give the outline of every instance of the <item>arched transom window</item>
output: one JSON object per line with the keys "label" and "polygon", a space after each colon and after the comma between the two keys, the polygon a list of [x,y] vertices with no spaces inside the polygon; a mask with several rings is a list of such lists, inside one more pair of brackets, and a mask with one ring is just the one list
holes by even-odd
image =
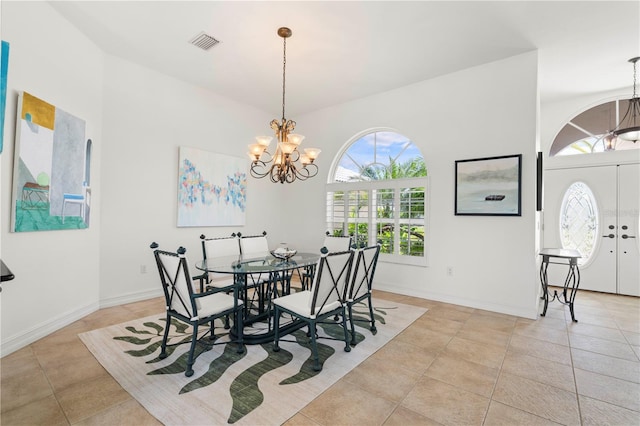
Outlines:
{"label": "arched transom window", "polygon": [[381,260],[413,264],[426,264],[425,238],[426,234],[426,202],[427,172],[425,161],[418,147],[406,137],[393,131],[375,131],[360,134],[348,142],[334,161],[334,166],[327,188],[327,227],[334,235],[351,235],[358,244],[372,245],[381,241]]}

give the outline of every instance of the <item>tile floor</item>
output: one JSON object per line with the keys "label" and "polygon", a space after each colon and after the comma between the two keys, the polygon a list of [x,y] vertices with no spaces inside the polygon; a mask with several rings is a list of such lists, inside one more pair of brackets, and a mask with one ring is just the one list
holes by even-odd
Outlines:
{"label": "tile floor", "polygon": [[[640,425],[640,299],[581,291],[577,296],[575,313],[580,323],[572,323],[567,308],[556,302],[550,303],[547,316],[536,321],[448,304],[377,291],[378,298],[428,307],[429,311],[399,335],[290,419],[286,425],[336,425],[340,424],[393,425],[552,425]],[[97,362],[77,337],[78,333],[163,311],[163,301],[158,298],[98,311],[0,360],[1,372],[1,425],[150,425],[159,424]]]}

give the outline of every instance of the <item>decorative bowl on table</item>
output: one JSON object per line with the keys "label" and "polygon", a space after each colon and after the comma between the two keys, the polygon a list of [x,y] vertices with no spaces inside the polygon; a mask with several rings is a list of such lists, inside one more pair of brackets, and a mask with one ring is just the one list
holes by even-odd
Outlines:
{"label": "decorative bowl on table", "polygon": [[270,251],[273,256],[279,259],[286,260],[287,260],[294,256],[297,252],[297,250],[281,247],[278,248]]}

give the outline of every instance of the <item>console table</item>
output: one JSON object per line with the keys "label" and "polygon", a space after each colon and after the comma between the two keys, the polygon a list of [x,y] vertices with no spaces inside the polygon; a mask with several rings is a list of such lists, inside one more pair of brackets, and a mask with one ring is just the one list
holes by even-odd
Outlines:
{"label": "console table", "polygon": [[581,258],[579,251],[570,249],[545,248],[540,251],[539,255],[543,257],[540,269],[540,276],[543,293],[542,299],[544,299],[544,307],[541,316],[545,316],[549,302],[548,281],[547,270],[549,264],[559,264],[568,266],[568,272],[563,286],[562,295],[562,300],[559,296],[557,290],[554,290],[552,301],[557,300],[561,303],[569,306],[572,320],[578,322],[575,318],[574,311],[574,302],[580,281],[580,274],[578,266],[578,259]]}

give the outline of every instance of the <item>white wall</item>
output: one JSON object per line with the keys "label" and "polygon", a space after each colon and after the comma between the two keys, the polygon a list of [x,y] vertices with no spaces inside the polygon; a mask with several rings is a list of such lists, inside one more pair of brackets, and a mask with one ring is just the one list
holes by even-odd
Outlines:
{"label": "white wall", "polygon": [[[99,303],[100,194],[100,162],[102,143],[102,101],[103,55],[89,40],[64,20],[45,2],[8,2],[2,1],[2,39],[10,42],[10,51],[3,152],[1,156],[1,233],[2,258],[9,266],[17,277],[12,281],[4,283],[1,295],[1,332],[2,356],[96,309]],[[94,193],[91,215],[91,226],[88,230],[10,233],[11,199],[17,97],[19,91],[26,91],[86,121],[86,135],[93,140],[92,185]]]}
{"label": "white wall", "polygon": [[[287,239],[307,248],[324,223],[325,184],[330,163],[346,141],[362,130],[382,126],[392,127],[412,140],[423,151],[428,167],[430,194],[427,239],[430,265],[426,268],[386,264],[379,264],[376,281],[377,288],[534,318],[536,313],[537,276],[535,242],[536,231],[535,196],[535,182],[537,91],[537,56],[534,52],[470,69],[295,118],[300,132],[306,135],[310,143],[323,148],[319,163],[321,170],[319,177],[302,185],[292,185],[290,200],[304,200],[304,214],[293,215]],[[454,160],[504,155],[523,154],[522,217],[467,217],[454,215]],[[453,267],[453,277],[445,275],[448,266]]]}
{"label": "white wall", "polygon": [[[161,294],[157,271],[149,245],[153,241],[170,250],[176,249],[181,245],[187,248],[187,255],[192,265],[202,257],[199,236],[204,233],[208,237],[225,236],[238,231],[248,234],[259,233],[266,229],[275,238],[279,233],[277,191],[267,182],[252,179],[248,181],[246,227],[177,228],[177,199],[179,146],[186,146],[247,159],[247,145],[253,141],[254,136],[269,131],[268,124],[273,117],[263,112],[218,96],[213,93],[109,55],[105,61],[104,110],[104,137],[107,142],[103,147],[102,224],[100,299],[103,305],[112,305],[138,298]],[[147,274],[140,273],[142,264],[147,268]]]}

